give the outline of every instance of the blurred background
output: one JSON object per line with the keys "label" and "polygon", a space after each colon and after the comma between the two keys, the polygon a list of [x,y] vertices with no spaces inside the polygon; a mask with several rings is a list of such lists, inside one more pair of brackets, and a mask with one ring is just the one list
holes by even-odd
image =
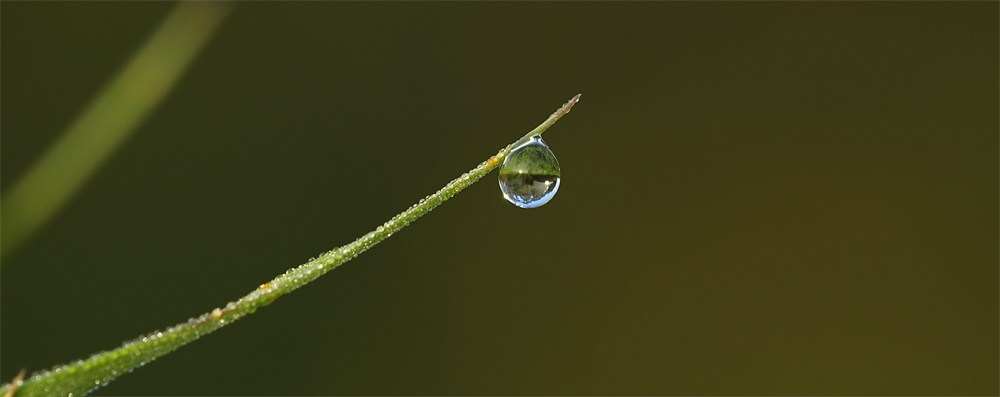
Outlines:
{"label": "blurred background", "polygon": [[[504,201],[492,174],[363,256],[250,316],[113,382],[97,395],[812,395],[997,395],[1000,376],[998,153],[1000,44],[996,3],[239,3],[162,104],[50,222],[2,263],[2,379],[7,382],[23,367],[33,372],[119,346],[122,341],[178,323],[236,299],[291,267],[364,234],[519,138],[577,92],[581,102],[544,136],[562,165],[561,190],[547,206],[526,211]],[[175,5],[171,3],[5,2],[2,17],[3,104],[0,189],[9,189],[147,39]]]}

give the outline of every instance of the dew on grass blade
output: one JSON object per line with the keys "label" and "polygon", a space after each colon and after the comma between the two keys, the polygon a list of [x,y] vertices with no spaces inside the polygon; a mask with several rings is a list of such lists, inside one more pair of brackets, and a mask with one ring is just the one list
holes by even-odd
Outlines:
{"label": "dew on grass blade", "polygon": [[528,138],[513,149],[505,159],[499,173],[499,184],[504,197],[513,204],[522,208],[535,208],[545,204],[557,193],[560,182],[560,166],[555,156],[539,135]]}

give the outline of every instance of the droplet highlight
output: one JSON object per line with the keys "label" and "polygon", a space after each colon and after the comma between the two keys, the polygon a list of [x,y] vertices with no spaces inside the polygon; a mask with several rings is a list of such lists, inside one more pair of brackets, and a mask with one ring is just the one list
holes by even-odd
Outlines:
{"label": "droplet highlight", "polygon": [[560,183],[560,166],[555,156],[540,136],[535,135],[529,138],[515,147],[505,159],[500,169],[499,182],[502,193],[509,202],[521,208],[534,208],[542,206],[552,199],[558,190]]}

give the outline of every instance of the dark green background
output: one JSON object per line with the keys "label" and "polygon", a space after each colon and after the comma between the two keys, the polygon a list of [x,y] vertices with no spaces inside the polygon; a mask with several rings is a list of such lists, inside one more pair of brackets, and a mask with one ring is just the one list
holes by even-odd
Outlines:
{"label": "dark green background", "polygon": [[[2,379],[68,362],[224,305],[291,267],[367,232],[517,139],[577,92],[582,102],[544,136],[563,166],[561,192],[541,209],[522,210],[503,201],[494,173],[377,248],[257,313],[124,377],[98,393],[108,395],[510,394],[719,395],[819,394],[997,395],[1000,378],[998,359],[998,240],[998,118],[998,3],[246,3],[240,4],[168,98],[59,215],[2,265]],[[2,15],[2,185],[7,190],[144,41],[172,7],[170,3],[4,3]]]}

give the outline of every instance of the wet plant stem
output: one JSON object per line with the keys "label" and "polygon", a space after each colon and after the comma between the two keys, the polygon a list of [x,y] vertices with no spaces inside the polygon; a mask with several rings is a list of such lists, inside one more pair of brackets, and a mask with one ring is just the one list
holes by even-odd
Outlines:
{"label": "wet plant stem", "polygon": [[[125,343],[119,348],[94,355],[89,358],[35,374],[20,383],[15,396],[82,396],[123,375],[201,337],[252,313],[283,295],[305,285],[378,244],[475,182],[499,166],[518,142],[535,135],[540,135],[570,110],[581,96],[576,95],[541,124],[518,141],[509,145],[470,171],[455,179],[433,194],[428,196],[380,226],[351,243],[326,252],[304,264],[289,270],[237,300],[161,332],[155,331],[147,335]],[[0,389],[1,396],[14,385],[5,383]]]}

